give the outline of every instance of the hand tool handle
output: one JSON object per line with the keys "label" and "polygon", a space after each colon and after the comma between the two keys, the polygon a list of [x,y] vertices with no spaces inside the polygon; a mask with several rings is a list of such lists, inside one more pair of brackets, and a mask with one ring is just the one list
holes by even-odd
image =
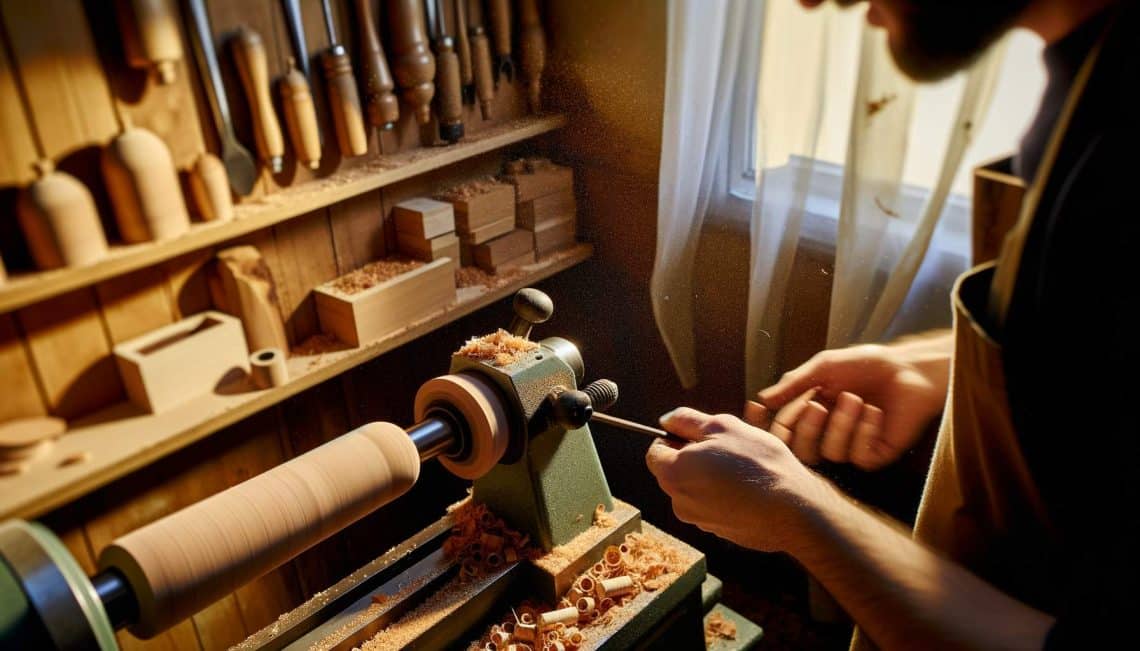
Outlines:
{"label": "hand tool handle", "polygon": [[[492,103],[495,93],[492,60],[489,41],[481,21],[477,22],[472,18],[469,28],[471,43],[474,82],[483,120],[492,118]],[[482,0],[470,0],[469,9],[479,4]],[[471,10],[468,15],[475,16],[475,11]]]}
{"label": "hand tool handle", "polygon": [[242,26],[232,40],[236,64],[250,105],[257,148],[263,160],[268,163],[275,173],[280,172],[284,153],[284,143],[282,134],[269,92],[269,79],[265,48],[259,34],[250,28]]}
{"label": "hand tool handle", "polygon": [[319,168],[322,153],[321,148],[320,133],[313,100],[307,78],[295,66],[294,60],[290,57],[290,71],[279,81],[279,86],[286,123],[295,154],[299,161],[311,169]]}
{"label": "hand tool handle", "polygon": [[528,101],[531,112],[538,113],[541,108],[541,78],[546,62],[546,42],[536,0],[519,0],[519,13],[520,33],[519,38],[521,71],[528,88]]}
{"label": "hand tool handle", "polygon": [[213,43],[213,37],[203,0],[187,0],[194,29],[197,36],[194,49],[200,65],[205,68],[210,83],[205,85],[205,90],[214,120],[223,140],[236,140],[232,127],[232,123],[219,65]]}
{"label": "hand tool handle", "polygon": [[124,46],[129,65],[138,68],[154,68],[161,84],[169,84],[175,80],[175,62],[183,57],[182,43],[172,0],[131,0],[119,6]]}
{"label": "hand tool handle", "polygon": [[412,107],[418,123],[422,125],[430,122],[431,116],[430,104],[434,95],[435,60],[428,46],[424,10],[420,0],[388,0],[387,4],[394,58],[393,72],[401,92],[402,99]]}
{"label": "hand tool handle", "polygon": [[343,46],[335,45],[322,56],[330,102],[330,110],[334,119],[334,124],[340,151],[346,157],[359,156],[367,153],[368,144],[362,112],[350,60]]}
{"label": "hand tool handle", "polygon": [[451,38],[442,40],[436,54],[436,73],[435,82],[437,89],[440,137],[448,142],[455,142],[462,138],[464,130],[462,120],[462,92],[458,57],[453,48]]}
{"label": "hand tool handle", "polygon": [[304,27],[300,8],[298,0],[283,0],[283,6],[293,48],[296,54],[298,66],[306,79],[311,79],[309,63],[309,56],[304,36]]}
{"label": "hand tool handle", "polygon": [[398,101],[393,93],[394,83],[388,67],[381,42],[378,34],[370,0],[356,0],[356,15],[360,28],[361,50],[361,64],[370,121],[374,126],[391,129],[399,117]]}
{"label": "hand tool handle", "polygon": [[466,0],[453,0],[456,18],[455,37],[455,45],[457,54],[459,58],[460,76],[461,84],[466,87],[472,85],[474,81],[471,56],[472,57],[466,17]]}
{"label": "hand tool handle", "polygon": [[511,46],[511,13],[509,0],[489,0],[489,8],[491,27],[494,40],[494,52],[501,59],[509,59],[512,51]]}

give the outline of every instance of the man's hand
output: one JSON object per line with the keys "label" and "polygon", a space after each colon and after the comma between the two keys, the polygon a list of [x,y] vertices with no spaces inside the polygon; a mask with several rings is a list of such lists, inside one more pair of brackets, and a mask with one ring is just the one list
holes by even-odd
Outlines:
{"label": "man's hand", "polygon": [[917,443],[925,429],[942,409],[946,396],[952,345],[948,333],[893,345],[863,345],[821,352],[801,366],[785,374],[779,382],[758,394],[760,403],[749,403],[745,409],[745,419],[753,425],[768,429],[788,446],[806,464],[817,464],[821,458],[840,463],[847,462],[868,470],[879,469],[894,461]]}
{"label": "man's hand", "polygon": [[677,449],[660,440],[647,451],[647,465],[664,491],[672,498],[673,508],[678,518],[743,546],[764,551],[782,551],[787,549],[799,521],[803,518],[809,497],[826,488],[823,481],[799,462],[781,441],[769,433],[751,426],[731,415],[712,416],[689,408],[680,408],[661,418],[661,425],[670,432],[693,442]]}

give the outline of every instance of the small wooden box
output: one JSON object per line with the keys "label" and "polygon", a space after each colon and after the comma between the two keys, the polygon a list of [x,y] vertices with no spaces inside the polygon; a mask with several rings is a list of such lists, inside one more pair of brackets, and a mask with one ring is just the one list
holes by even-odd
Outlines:
{"label": "small wooden box", "polygon": [[573,244],[576,238],[577,221],[573,216],[562,220],[543,222],[534,232],[534,240],[535,252],[538,257],[542,257]]}
{"label": "small wooden box", "polygon": [[460,239],[453,233],[448,233],[427,240],[402,233],[397,233],[398,243],[400,251],[412,257],[421,260],[430,262],[445,257],[450,258],[453,262],[454,266],[458,266],[460,261]]}
{"label": "small wooden box", "polygon": [[451,232],[455,230],[454,210],[452,204],[427,198],[415,198],[397,204],[392,211],[398,232],[418,237],[422,239],[430,239]]}
{"label": "small wooden box", "polygon": [[509,217],[513,223],[515,216],[515,189],[512,185],[505,183],[496,183],[488,186],[486,191],[473,196],[461,199],[448,200],[454,207],[456,230],[463,232],[469,232],[484,226]]}
{"label": "small wooden box", "polygon": [[507,262],[515,260],[528,253],[532,254],[530,262],[533,262],[534,239],[533,234],[529,231],[518,229],[503,236],[474,247],[473,256],[476,263],[479,267],[493,274]]}
{"label": "small wooden box", "polygon": [[459,231],[460,238],[465,244],[474,245],[481,244],[511,232],[515,227],[515,218],[512,216],[482,226],[472,231]]}
{"label": "small wooden box", "polygon": [[524,202],[518,204],[517,221],[519,227],[534,231],[539,226],[546,222],[558,221],[575,216],[577,211],[575,196],[572,190],[565,190]]}
{"label": "small wooden box", "polygon": [[322,330],[353,346],[362,346],[402,329],[416,320],[443,309],[457,298],[453,261],[444,257],[362,291],[351,294],[342,293],[327,283],[314,289],[315,301]]}
{"label": "small wooden box", "polygon": [[198,395],[212,391],[229,374],[238,368],[243,374],[249,371],[249,354],[240,319],[220,312],[208,310],[115,346],[113,352],[130,401],[153,413],[164,411]]}
{"label": "small wooden box", "polygon": [[502,176],[504,180],[515,185],[517,190],[517,202],[522,203],[527,202],[546,195],[573,190],[573,172],[572,168],[554,164],[544,159],[530,160],[514,161],[507,164],[507,173]]}

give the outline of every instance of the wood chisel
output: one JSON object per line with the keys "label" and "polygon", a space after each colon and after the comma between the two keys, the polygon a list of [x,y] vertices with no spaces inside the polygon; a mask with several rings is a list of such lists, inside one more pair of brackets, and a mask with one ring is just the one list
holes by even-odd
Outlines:
{"label": "wood chisel", "polygon": [[288,70],[278,83],[286,124],[295,154],[299,162],[311,169],[318,169],[322,155],[323,138],[317,119],[310,83],[309,56],[304,34],[301,13],[297,0],[283,0],[283,7],[295,56],[288,58]]}
{"label": "wood chisel", "polygon": [[497,72],[509,81],[513,81],[514,71],[514,65],[511,58],[512,52],[512,40],[511,27],[512,21],[510,0],[489,0],[489,16],[491,24],[494,49],[497,61]]}
{"label": "wood chisel", "polygon": [[655,428],[600,412],[594,411],[590,420],[595,422],[599,422],[604,424],[666,440],[670,442],[683,444],[691,442],[689,441],[660,429]]}
{"label": "wood chisel", "polygon": [[305,39],[302,15],[298,0],[282,0],[283,8],[292,46],[296,54],[296,59],[298,66],[306,79],[312,79],[311,74],[308,51]]}
{"label": "wood chisel", "polygon": [[419,0],[388,0],[387,5],[394,59],[393,72],[403,100],[411,106],[418,124],[425,125],[431,121],[431,102],[435,93],[435,60],[428,45],[423,4]]}
{"label": "wood chisel", "polygon": [[222,151],[222,159],[232,190],[241,197],[251,193],[258,177],[257,166],[251,153],[239,143],[233,130],[228,101],[224,88],[204,0],[188,0],[194,34],[193,47],[200,71],[206,77],[204,87],[217,131]]}
{"label": "wood chisel", "polygon": [[467,8],[466,17],[468,24],[468,33],[470,37],[472,60],[472,71],[476,93],[480,106],[482,116],[485,121],[492,118],[492,103],[495,93],[494,77],[490,44],[484,24],[482,0],[457,0],[460,4],[465,3]]}
{"label": "wood chisel", "polygon": [[332,114],[339,147],[342,154],[347,157],[359,156],[367,153],[368,143],[362,112],[350,59],[346,49],[337,38],[331,9],[328,0],[321,0],[330,47],[322,56],[330,102],[330,110]]}
{"label": "wood chisel", "polygon": [[371,0],[356,0],[356,17],[360,30],[360,59],[368,108],[369,121],[374,126],[387,130],[393,129],[399,117],[398,101],[393,93],[394,84],[377,29],[377,21],[373,13]]}
{"label": "wood chisel", "polygon": [[283,170],[284,142],[281,130],[270,95],[267,58],[265,48],[260,35],[249,27],[241,26],[230,41],[235,61],[250,108],[257,149],[262,159],[270,168],[275,175]]}
{"label": "wood chisel", "polygon": [[426,13],[435,39],[436,72],[435,79],[437,108],[440,138],[449,143],[457,142],[464,136],[464,126],[462,120],[462,92],[458,57],[454,47],[454,42],[446,22],[446,9],[440,0],[424,0]]}
{"label": "wood chisel", "polygon": [[466,17],[466,0],[452,0],[456,22],[455,29],[456,50],[459,58],[460,78],[463,90],[464,103],[474,103],[475,93],[471,48]]}
{"label": "wood chisel", "polygon": [[528,103],[532,113],[539,113],[541,109],[541,78],[546,62],[546,41],[537,5],[537,0],[519,0],[519,52],[521,72],[528,89]]}

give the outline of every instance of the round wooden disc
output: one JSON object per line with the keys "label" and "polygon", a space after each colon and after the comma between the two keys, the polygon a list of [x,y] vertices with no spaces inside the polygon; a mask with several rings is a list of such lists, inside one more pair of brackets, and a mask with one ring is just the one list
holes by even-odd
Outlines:
{"label": "round wooden disc", "polygon": [[0,462],[15,461],[29,461],[40,458],[49,451],[54,444],[54,440],[48,439],[34,444],[17,448],[10,448],[0,447]]}
{"label": "round wooden disc", "polygon": [[499,462],[506,450],[510,435],[509,420],[497,391],[490,382],[473,373],[461,373],[437,377],[428,381],[418,390],[415,401],[415,415],[417,421],[423,420],[431,407],[438,405],[446,406],[464,418],[471,435],[467,452],[462,458],[440,457],[441,464],[455,475],[465,479],[474,480],[484,475]]}
{"label": "round wooden disc", "polygon": [[0,424],[0,449],[34,447],[46,440],[57,438],[66,431],[66,422],[62,419],[50,417],[37,417],[12,420]]}

